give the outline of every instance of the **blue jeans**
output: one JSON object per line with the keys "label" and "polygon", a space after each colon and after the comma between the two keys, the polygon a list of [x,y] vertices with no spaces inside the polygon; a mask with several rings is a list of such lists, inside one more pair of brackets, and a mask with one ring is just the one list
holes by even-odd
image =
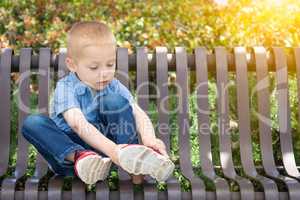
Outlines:
{"label": "blue jeans", "polygon": [[[22,128],[22,133],[28,142],[32,144],[45,159],[47,161],[50,168],[54,173],[66,176],[73,176],[75,175],[73,162],[65,160],[66,156],[77,150],[86,150],[84,149],[92,150],[103,156],[107,156],[85,143],[74,131],[66,132],[58,128],[52,119],[45,115],[39,114],[31,114],[24,120]],[[99,128],[102,133],[117,144],[138,144],[138,139],[135,122],[131,106],[129,106],[128,100],[124,98],[118,98],[119,100],[114,100],[114,105],[112,105],[110,101],[106,101],[102,102],[102,106],[99,106],[100,117],[99,121],[100,125]],[[113,111],[117,108],[121,108],[121,107],[125,109],[119,109],[118,112],[105,112],[108,111]]]}

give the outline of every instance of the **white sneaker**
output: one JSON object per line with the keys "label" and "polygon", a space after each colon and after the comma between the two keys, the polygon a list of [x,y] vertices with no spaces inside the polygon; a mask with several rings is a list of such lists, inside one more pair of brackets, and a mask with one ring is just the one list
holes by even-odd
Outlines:
{"label": "white sneaker", "polygon": [[111,164],[111,159],[106,157],[104,158],[102,157],[98,154],[92,151],[88,150],[83,150],[85,151],[80,151],[75,153],[75,157],[74,158],[75,162],[74,165],[74,169],[76,174],[81,180],[87,184],[93,184],[95,183],[99,180],[103,180],[108,176]]}
{"label": "white sneaker", "polygon": [[142,174],[149,175],[158,181],[165,181],[172,173],[175,167],[175,166],[171,160],[152,149],[146,146],[137,144],[129,144],[119,149],[118,156],[119,162],[121,167],[129,173],[136,175]]}

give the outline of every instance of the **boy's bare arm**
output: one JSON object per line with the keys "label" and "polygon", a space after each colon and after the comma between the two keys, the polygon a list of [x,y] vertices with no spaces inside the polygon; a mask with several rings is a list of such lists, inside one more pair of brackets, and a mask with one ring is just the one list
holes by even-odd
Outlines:
{"label": "boy's bare arm", "polygon": [[66,121],[73,131],[77,133],[80,138],[92,147],[102,152],[111,158],[114,163],[118,164],[117,151],[118,145],[117,145],[112,141],[99,132],[99,130],[92,125],[92,124],[88,122],[82,112],[79,108],[71,108],[63,113],[63,116]]}
{"label": "boy's bare arm", "polygon": [[144,145],[151,147],[157,150],[161,153],[166,156],[168,156],[165,145],[160,139],[156,138],[155,133],[155,131],[152,123],[150,119],[146,113],[140,108],[138,104],[134,102],[132,105],[133,113],[135,119],[137,131],[138,131],[140,135]]}

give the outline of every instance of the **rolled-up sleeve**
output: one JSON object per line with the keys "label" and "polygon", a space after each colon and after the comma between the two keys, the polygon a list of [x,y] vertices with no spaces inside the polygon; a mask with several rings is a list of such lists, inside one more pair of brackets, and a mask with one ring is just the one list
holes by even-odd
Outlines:
{"label": "rolled-up sleeve", "polygon": [[54,94],[54,103],[53,101],[54,107],[54,115],[57,116],[60,114],[61,114],[71,108],[77,107],[80,108],[80,106],[76,97],[75,88],[69,82],[65,81],[58,81],[56,87]]}

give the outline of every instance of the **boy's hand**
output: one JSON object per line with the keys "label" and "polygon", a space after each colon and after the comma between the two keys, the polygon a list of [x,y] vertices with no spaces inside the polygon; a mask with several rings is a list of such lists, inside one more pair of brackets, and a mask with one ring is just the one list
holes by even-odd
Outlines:
{"label": "boy's hand", "polygon": [[166,150],[166,147],[163,141],[157,138],[153,139],[146,139],[145,143],[143,140],[144,145],[154,149],[155,150],[156,150],[163,155],[167,157],[169,157]]}

